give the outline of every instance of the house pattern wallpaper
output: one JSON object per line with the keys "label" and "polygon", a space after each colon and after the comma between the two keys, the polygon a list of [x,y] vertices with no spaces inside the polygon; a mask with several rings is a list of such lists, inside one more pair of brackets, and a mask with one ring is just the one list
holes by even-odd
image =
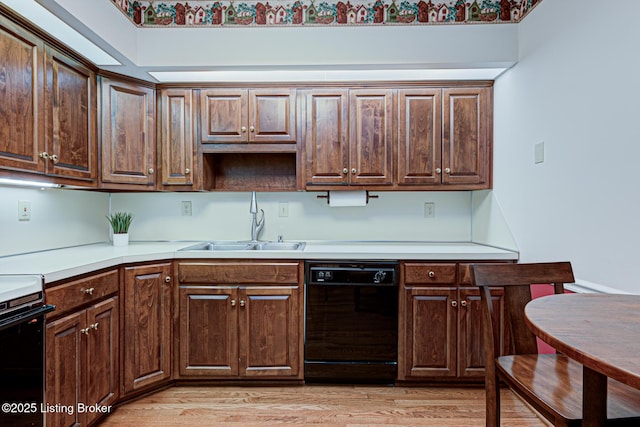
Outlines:
{"label": "house pattern wallpaper", "polygon": [[400,25],[508,23],[518,22],[542,0],[443,0],[435,2],[431,0],[257,0],[221,0],[211,1],[193,0],[189,2],[179,1],[111,0],[133,23],[140,27],[191,27],[287,26]]}

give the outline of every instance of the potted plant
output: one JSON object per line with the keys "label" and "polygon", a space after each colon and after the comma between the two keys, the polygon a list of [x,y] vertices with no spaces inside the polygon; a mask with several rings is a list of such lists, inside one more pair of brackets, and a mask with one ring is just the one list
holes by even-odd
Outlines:
{"label": "potted plant", "polygon": [[113,232],[113,246],[123,246],[127,245],[129,240],[129,236],[128,231],[133,219],[133,215],[128,212],[115,212],[106,216],[106,217],[110,224]]}

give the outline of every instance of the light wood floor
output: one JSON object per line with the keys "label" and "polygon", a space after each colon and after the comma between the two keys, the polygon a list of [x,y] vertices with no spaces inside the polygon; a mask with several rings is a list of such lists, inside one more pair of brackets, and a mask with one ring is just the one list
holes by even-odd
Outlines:
{"label": "light wood floor", "polygon": [[[207,426],[236,427],[259,426],[320,426],[343,427],[401,426],[468,427],[485,425],[484,390],[480,388],[446,388],[306,385],[285,387],[236,387],[232,386],[216,387],[174,387],[116,408],[111,415],[104,420],[100,427],[152,427]],[[512,427],[526,426],[543,427],[549,426],[508,390],[502,390],[502,425]]]}

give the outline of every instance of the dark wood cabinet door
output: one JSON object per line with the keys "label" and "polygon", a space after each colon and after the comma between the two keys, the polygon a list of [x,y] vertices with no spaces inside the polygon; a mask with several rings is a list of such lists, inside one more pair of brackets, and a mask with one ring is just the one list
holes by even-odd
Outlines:
{"label": "dark wood cabinet door", "polygon": [[200,102],[201,142],[206,143],[240,143],[247,142],[249,137],[248,120],[248,91],[245,89],[207,89],[201,91]]}
{"label": "dark wood cabinet door", "polygon": [[101,151],[102,157],[101,164],[102,168],[101,179],[103,183],[143,185],[153,187],[155,183],[156,155],[155,120],[155,92],[153,88],[132,83],[102,77],[101,86],[102,120],[101,124],[102,130]]}
{"label": "dark wood cabinet door", "polygon": [[44,116],[39,102],[42,98],[44,89],[43,68],[44,47],[42,41],[4,18],[0,18],[0,168],[12,170],[44,173],[44,161],[39,157],[44,151]]}
{"label": "dark wood cabinet door", "polygon": [[47,426],[56,426],[65,427],[85,425],[85,414],[76,410],[78,403],[86,403],[86,344],[88,336],[86,329],[86,311],[84,310],[65,316],[46,325],[46,344],[45,402],[67,408],[73,408],[73,411],[52,411],[45,414]]}
{"label": "dark wood cabinet door", "polygon": [[241,287],[239,291],[239,345],[240,375],[244,377],[280,377],[301,378],[302,342],[302,294],[299,287],[267,286],[257,287]]}
{"label": "dark wood cabinet door", "polygon": [[304,165],[306,186],[312,186],[316,184],[347,185],[349,180],[349,155],[348,140],[349,136],[348,91],[337,89],[317,89],[304,92],[305,104],[305,122],[304,152],[305,158]]}
{"label": "dark wood cabinet door", "polygon": [[443,88],[443,144],[442,167],[442,183],[447,184],[472,184],[477,185],[490,183],[490,162],[491,148],[490,126],[492,118],[490,114],[491,98],[491,88],[485,87],[464,87],[460,88]]}
{"label": "dark wood cabinet door", "polygon": [[400,339],[398,375],[400,380],[425,377],[456,377],[456,353],[457,311],[456,306],[457,288],[453,286],[432,287],[405,287],[400,302]]}
{"label": "dark wood cabinet door", "polygon": [[356,89],[349,91],[350,136],[349,141],[350,146],[349,165],[350,184],[355,185],[375,184],[380,185],[393,185],[393,131],[394,127],[393,114],[393,89]]}
{"label": "dark wood cabinet door", "polygon": [[194,182],[194,157],[195,153],[193,137],[192,118],[192,89],[163,89],[160,93],[160,121],[161,125],[160,146],[161,181],[163,185],[171,185],[192,186]]}
{"label": "dark wood cabinet door", "polygon": [[124,268],[124,281],[121,295],[124,299],[122,350],[123,358],[123,381],[122,388],[125,394],[168,380],[171,375],[172,356],[171,351],[171,264],[161,264],[136,266]]}
{"label": "dark wood cabinet door", "polygon": [[[87,327],[90,331],[87,335],[87,391],[86,404],[91,405],[109,406],[115,404],[119,395],[119,301],[118,297],[112,297],[96,304],[87,309]],[[86,422],[90,423],[101,414],[88,412]]]}
{"label": "dark wood cabinet door", "polygon": [[86,180],[91,183],[97,180],[97,130],[96,77],[94,72],[77,61],[51,48],[47,48],[45,65],[46,73],[46,110],[47,114],[46,149],[49,158],[45,159],[48,174]]}
{"label": "dark wood cabinet door", "polygon": [[[458,376],[465,378],[485,378],[485,368],[483,334],[483,316],[479,290],[475,288],[463,288],[459,289],[460,331],[458,338]],[[503,301],[504,291],[500,288],[495,288],[491,290],[492,303],[494,308],[495,324],[500,326],[499,332],[503,350],[507,344]]]}
{"label": "dark wood cabinet door", "polygon": [[429,185],[440,184],[441,178],[442,134],[441,130],[442,122],[441,89],[437,88],[425,88],[421,89],[402,89],[398,91],[398,131],[397,176],[399,185]]}
{"label": "dark wood cabinet door", "polygon": [[179,290],[180,310],[180,337],[178,341],[180,362],[180,376],[214,377],[238,375],[238,340],[237,320],[239,305],[237,294],[237,287],[195,286],[181,286]]}
{"label": "dark wood cabinet door", "polygon": [[296,89],[268,89],[251,89],[249,92],[249,114],[248,131],[249,142],[262,143],[291,143],[296,141]]}

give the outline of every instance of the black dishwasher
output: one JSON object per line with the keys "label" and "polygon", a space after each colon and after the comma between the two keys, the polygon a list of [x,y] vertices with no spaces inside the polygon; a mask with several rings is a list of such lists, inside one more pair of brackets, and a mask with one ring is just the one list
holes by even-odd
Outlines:
{"label": "black dishwasher", "polygon": [[304,365],[306,382],[341,383],[371,383],[394,384],[397,373],[398,322],[398,264],[393,262],[306,262],[305,267],[306,286],[305,319],[305,356]]}

